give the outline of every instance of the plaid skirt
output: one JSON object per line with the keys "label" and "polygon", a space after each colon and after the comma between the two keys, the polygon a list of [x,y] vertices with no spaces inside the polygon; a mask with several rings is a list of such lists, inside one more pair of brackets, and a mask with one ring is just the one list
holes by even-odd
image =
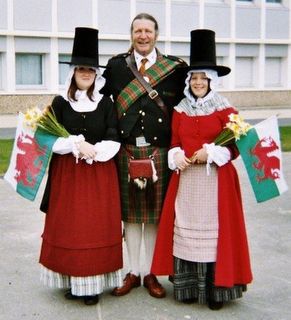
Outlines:
{"label": "plaid skirt", "polygon": [[151,185],[148,185],[146,189],[141,190],[131,185],[128,178],[128,160],[129,156],[126,151],[127,149],[135,159],[141,159],[148,158],[154,151],[156,147],[152,146],[144,147],[137,147],[133,145],[126,145],[121,148],[118,154],[118,167],[121,192],[122,215],[122,219],[124,222],[135,223],[142,223],[157,224],[159,221],[163,203],[169,179],[170,171],[168,168],[167,158],[168,148],[158,148],[154,156],[154,163],[157,174],[158,180]]}
{"label": "plaid skirt", "polygon": [[214,281],[215,263],[202,263],[187,261],[174,257],[174,274],[173,278],[174,290],[174,298],[179,301],[182,301],[188,299],[198,299],[198,304],[206,304],[210,300],[218,302],[224,302],[236,299],[242,297],[243,292],[247,290],[247,286],[238,284],[230,288],[218,287],[214,285]]}

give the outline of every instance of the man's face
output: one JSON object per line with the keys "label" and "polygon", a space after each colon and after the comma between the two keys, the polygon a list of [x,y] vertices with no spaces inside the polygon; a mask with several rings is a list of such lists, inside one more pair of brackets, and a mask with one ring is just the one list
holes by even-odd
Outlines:
{"label": "man's face", "polygon": [[138,19],[133,22],[133,27],[131,36],[132,44],[133,48],[140,54],[144,56],[148,55],[153,49],[155,47],[157,36],[157,34],[155,30],[155,25],[153,21],[145,19]]}

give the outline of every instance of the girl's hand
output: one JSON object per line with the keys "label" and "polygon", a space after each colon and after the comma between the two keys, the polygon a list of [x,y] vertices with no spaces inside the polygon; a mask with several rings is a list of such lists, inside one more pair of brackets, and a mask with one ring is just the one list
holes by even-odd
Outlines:
{"label": "girl's hand", "polygon": [[173,157],[175,164],[178,169],[182,171],[186,169],[191,163],[191,161],[182,153],[184,152],[176,152]]}
{"label": "girl's hand", "polygon": [[93,145],[85,141],[82,141],[79,146],[79,157],[83,159],[94,159],[97,153],[96,152]]}
{"label": "girl's hand", "polygon": [[192,163],[203,164],[207,162],[208,155],[205,148],[204,147],[200,149],[194,153],[192,158],[191,159]]}

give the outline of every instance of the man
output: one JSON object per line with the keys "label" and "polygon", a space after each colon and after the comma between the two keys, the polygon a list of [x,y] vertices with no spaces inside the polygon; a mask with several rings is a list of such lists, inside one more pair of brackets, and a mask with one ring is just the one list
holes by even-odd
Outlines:
{"label": "man", "polygon": [[[118,156],[118,160],[121,189],[122,211],[122,219],[124,223],[125,237],[128,253],[130,269],[126,276],[122,287],[114,288],[112,295],[121,296],[129,293],[132,289],[141,285],[141,271],[144,273],[143,285],[147,288],[151,296],[161,298],[165,296],[165,291],[154,275],[150,271],[155,243],[158,223],[168,180],[167,152],[170,141],[172,108],[179,102],[183,95],[184,81],[183,74],[179,72],[178,68],[185,65],[184,61],[176,57],[162,55],[155,47],[158,35],[158,24],[153,16],[143,13],[135,17],[131,25],[131,49],[126,53],[118,55],[109,60],[106,70],[103,75],[106,79],[106,83],[101,93],[113,97],[118,112],[120,133],[122,142],[122,147]],[[154,158],[154,178],[147,178],[135,179],[129,183],[128,179],[128,163],[130,158],[150,158]],[[147,82],[156,90],[149,95],[130,69],[128,63],[137,68]],[[142,271],[140,263],[140,258],[142,235],[144,236],[145,252],[145,263]],[[162,100],[162,104],[156,101],[156,95]]]}

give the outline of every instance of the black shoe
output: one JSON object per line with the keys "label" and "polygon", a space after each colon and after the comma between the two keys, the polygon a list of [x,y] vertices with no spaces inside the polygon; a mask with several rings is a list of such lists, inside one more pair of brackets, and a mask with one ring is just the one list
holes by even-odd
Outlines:
{"label": "black shoe", "polygon": [[94,295],[92,296],[85,296],[83,297],[84,301],[84,304],[87,305],[94,305],[98,303],[99,301],[99,297],[98,295]]}
{"label": "black shoe", "polygon": [[65,298],[69,300],[76,300],[82,298],[79,296],[73,295],[71,291],[72,290],[68,290],[64,295]]}
{"label": "black shoe", "polygon": [[190,298],[182,300],[183,303],[188,304],[197,303],[198,302],[198,298]]}
{"label": "black shoe", "polygon": [[214,310],[220,310],[223,306],[223,302],[219,301],[221,302],[211,300],[209,302],[208,300],[208,305],[209,309]]}

